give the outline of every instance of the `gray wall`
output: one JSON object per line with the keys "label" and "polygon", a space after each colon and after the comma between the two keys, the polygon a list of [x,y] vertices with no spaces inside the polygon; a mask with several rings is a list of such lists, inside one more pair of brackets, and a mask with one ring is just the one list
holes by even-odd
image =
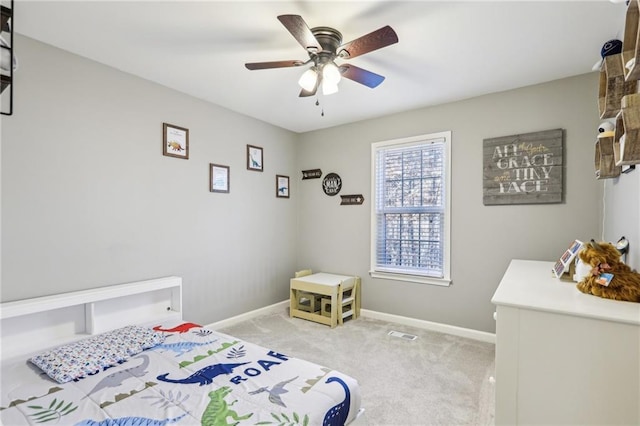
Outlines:
{"label": "gray wall", "polygon": [[[20,52],[20,68],[16,75],[14,116],[2,116],[2,302],[12,300],[171,275],[184,278],[184,308],[188,319],[208,323],[288,299],[288,280],[295,266],[295,187],[291,199],[275,198],[275,174],[296,175],[294,134],[24,37],[16,36],[16,50]],[[190,129],[190,158],[186,160],[162,156],[162,126],[163,121]],[[209,162],[230,166],[230,194],[209,193]],[[264,173],[246,170],[246,143],[264,147]]]}
{"label": "gray wall", "polygon": [[615,243],[621,236],[625,236],[629,241],[629,252],[625,261],[633,268],[640,271],[640,165],[636,165],[636,169],[628,174],[622,174],[619,178],[607,179],[604,183],[604,198],[605,202],[604,217],[604,229],[603,240]]}
{"label": "gray wall", "polygon": [[[573,239],[602,235],[602,188],[606,186],[605,234],[638,239],[638,171],[617,182],[596,182],[593,172],[593,145],[597,123],[597,73],[300,135],[290,133],[18,35],[15,43],[20,52],[20,69],[16,76],[15,115],[2,118],[2,301],[24,298],[170,275],[183,276],[186,318],[209,323],[288,298],[288,280],[294,270],[304,268],[358,274],[363,277],[363,308],[493,332],[491,297],[511,258],[555,260]],[[443,130],[453,131],[452,287],[442,287],[369,279],[370,143]],[[552,205],[482,206],[482,139],[554,128],[566,128],[565,203]],[[342,175],[342,194],[362,193],[367,198],[363,206],[339,206],[339,198],[323,195],[319,180],[300,181],[300,171],[315,168]],[[162,156],[162,121],[190,128],[190,160]],[[231,166],[231,194],[208,193],[208,164],[212,162]],[[265,172],[246,171],[246,143],[265,147]],[[291,176],[291,199],[275,198],[275,173]],[[623,210],[623,199],[635,191],[635,210]]]}
{"label": "gray wall", "polygon": [[[337,172],[343,179],[342,194],[362,193],[367,201],[361,206],[339,206],[339,200],[323,194],[318,180],[300,182],[300,209],[298,235],[299,267],[355,273],[363,278],[363,307],[382,312],[491,332],[495,329],[490,300],[510,260],[516,258],[553,261],[558,258],[574,238],[586,239],[599,234],[601,225],[602,185],[594,179],[593,148],[598,122],[597,100],[598,92],[598,74],[593,73],[549,83],[395,115],[302,135],[296,161],[301,170],[321,168],[324,173]],[[452,130],[452,284],[449,288],[369,278],[370,180],[370,146],[372,142],[441,131]],[[484,206],[482,200],[482,139],[555,128],[565,128],[565,201],[560,204],[497,206]]]}

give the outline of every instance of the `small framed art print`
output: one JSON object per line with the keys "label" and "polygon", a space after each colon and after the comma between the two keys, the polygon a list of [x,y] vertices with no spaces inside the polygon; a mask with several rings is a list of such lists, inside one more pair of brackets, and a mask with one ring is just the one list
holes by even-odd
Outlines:
{"label": "small framed art print", "polygon": [[230,189],[230,176],[229,174],[230,170],[229,166],[227,166],[210,163],[210,192],[229,193]]}
{"label": "small framed art print", "polygon": [[276,175],[276,196],[280,198],[289,198],[289,176]]}
{"label": "small framed art print", "polygon": [[163,123],[163,155],[173,157],[185,159],[189,159],[189,130],[185,128],[173,125],[167,123]]}
{"label": "small framed art print", "polygon": [[263,149],[260,147],[249,145],[247,145],[247,169],[257,171],[263,171]]}

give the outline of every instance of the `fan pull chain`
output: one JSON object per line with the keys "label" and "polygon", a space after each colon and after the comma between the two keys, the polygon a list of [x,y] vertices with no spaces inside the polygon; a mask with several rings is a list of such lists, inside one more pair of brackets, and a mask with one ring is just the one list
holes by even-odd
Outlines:
{"label": "fan pull chain", "polygon": [[[316,106],[320,106],[319,100],[317,97],[316,100],[315,104]],[[324,110],[325,109],[321,108],[321,116],[324,117]]]}

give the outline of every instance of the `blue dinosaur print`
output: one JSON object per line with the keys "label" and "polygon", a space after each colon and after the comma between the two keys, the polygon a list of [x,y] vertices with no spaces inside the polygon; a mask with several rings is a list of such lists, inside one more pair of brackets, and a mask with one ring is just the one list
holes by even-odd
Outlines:
{"label": "blue dinosaur print", "polygon": [[248,362],[243,363],[215,364],[202,368],[186,378],[182,379],[171,379],[167,378],[169,373],[157,376],[157,379],[165,382],[183,384],[193,384],[197,383],[201,386],[207,384],[211,384],[214,378],[220,375],[232,373],[234,368],[247,364]]}
{"label": "blue dinosaur print", "polygon": [[188,352],[192,351],[195,347],[204,346],[215,342],[219,339],[215,339],[208,342],[193,342],[187,341],[172,343],[165,343],[157,345],[149,350],[165,350],[172,351],[177,353],[176,357],[180,356]]}
{"label": "blue dinosaur print", "polygon": [[187,412],[177,417],[161,420],[152,419],[140,417],[127,417],[111,419],[107,419],[100,421],[96,421],[88,419],[75,424],[74,426],[163,426],[168,424],[177,422],[187,415]]}
{"label": "blue dinosaur print", "polygon": [[350,390],[344,381],[336,377],[329,377],[325,383],[337,382],[344,388],[346,396],[344,400],[330,409],[325,415],[323,422],[323,426],[343,426],[346,422],[350,408]]}

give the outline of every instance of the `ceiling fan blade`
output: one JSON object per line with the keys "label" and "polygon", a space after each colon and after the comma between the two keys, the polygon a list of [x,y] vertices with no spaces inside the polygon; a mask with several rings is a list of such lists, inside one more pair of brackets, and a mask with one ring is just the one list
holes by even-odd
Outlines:
{"label": "ceiling fan blade", "polygon": [[364,69],[348,64],[340,65],[339,69],[342,76],[371,88],[375,88],[384,81],[385,77],[374,73]]}
{"label": "ceiling fan blade", "polygon": [[245,67],[250,70],[257,70],[264,69],[279,68],[299,66],[305,64],[301,61],[297,60],[284,60],[282,61],[259,62],[255,63],[245,63]]}
{"label": "ceiling fan blade", "polygon": [[337,49],[337,53],[341,58],[348,59],[356,57],[398,42],[398,38],[396,32],[388,25],[377,30],[349,42],[343,44]]}
{"label": "ceiling fan blade", "polygon": [[278,19],[300,44],[304,49],[315,49],[317,52],[323,49],[301,16],[297,15],[279,15]]}

